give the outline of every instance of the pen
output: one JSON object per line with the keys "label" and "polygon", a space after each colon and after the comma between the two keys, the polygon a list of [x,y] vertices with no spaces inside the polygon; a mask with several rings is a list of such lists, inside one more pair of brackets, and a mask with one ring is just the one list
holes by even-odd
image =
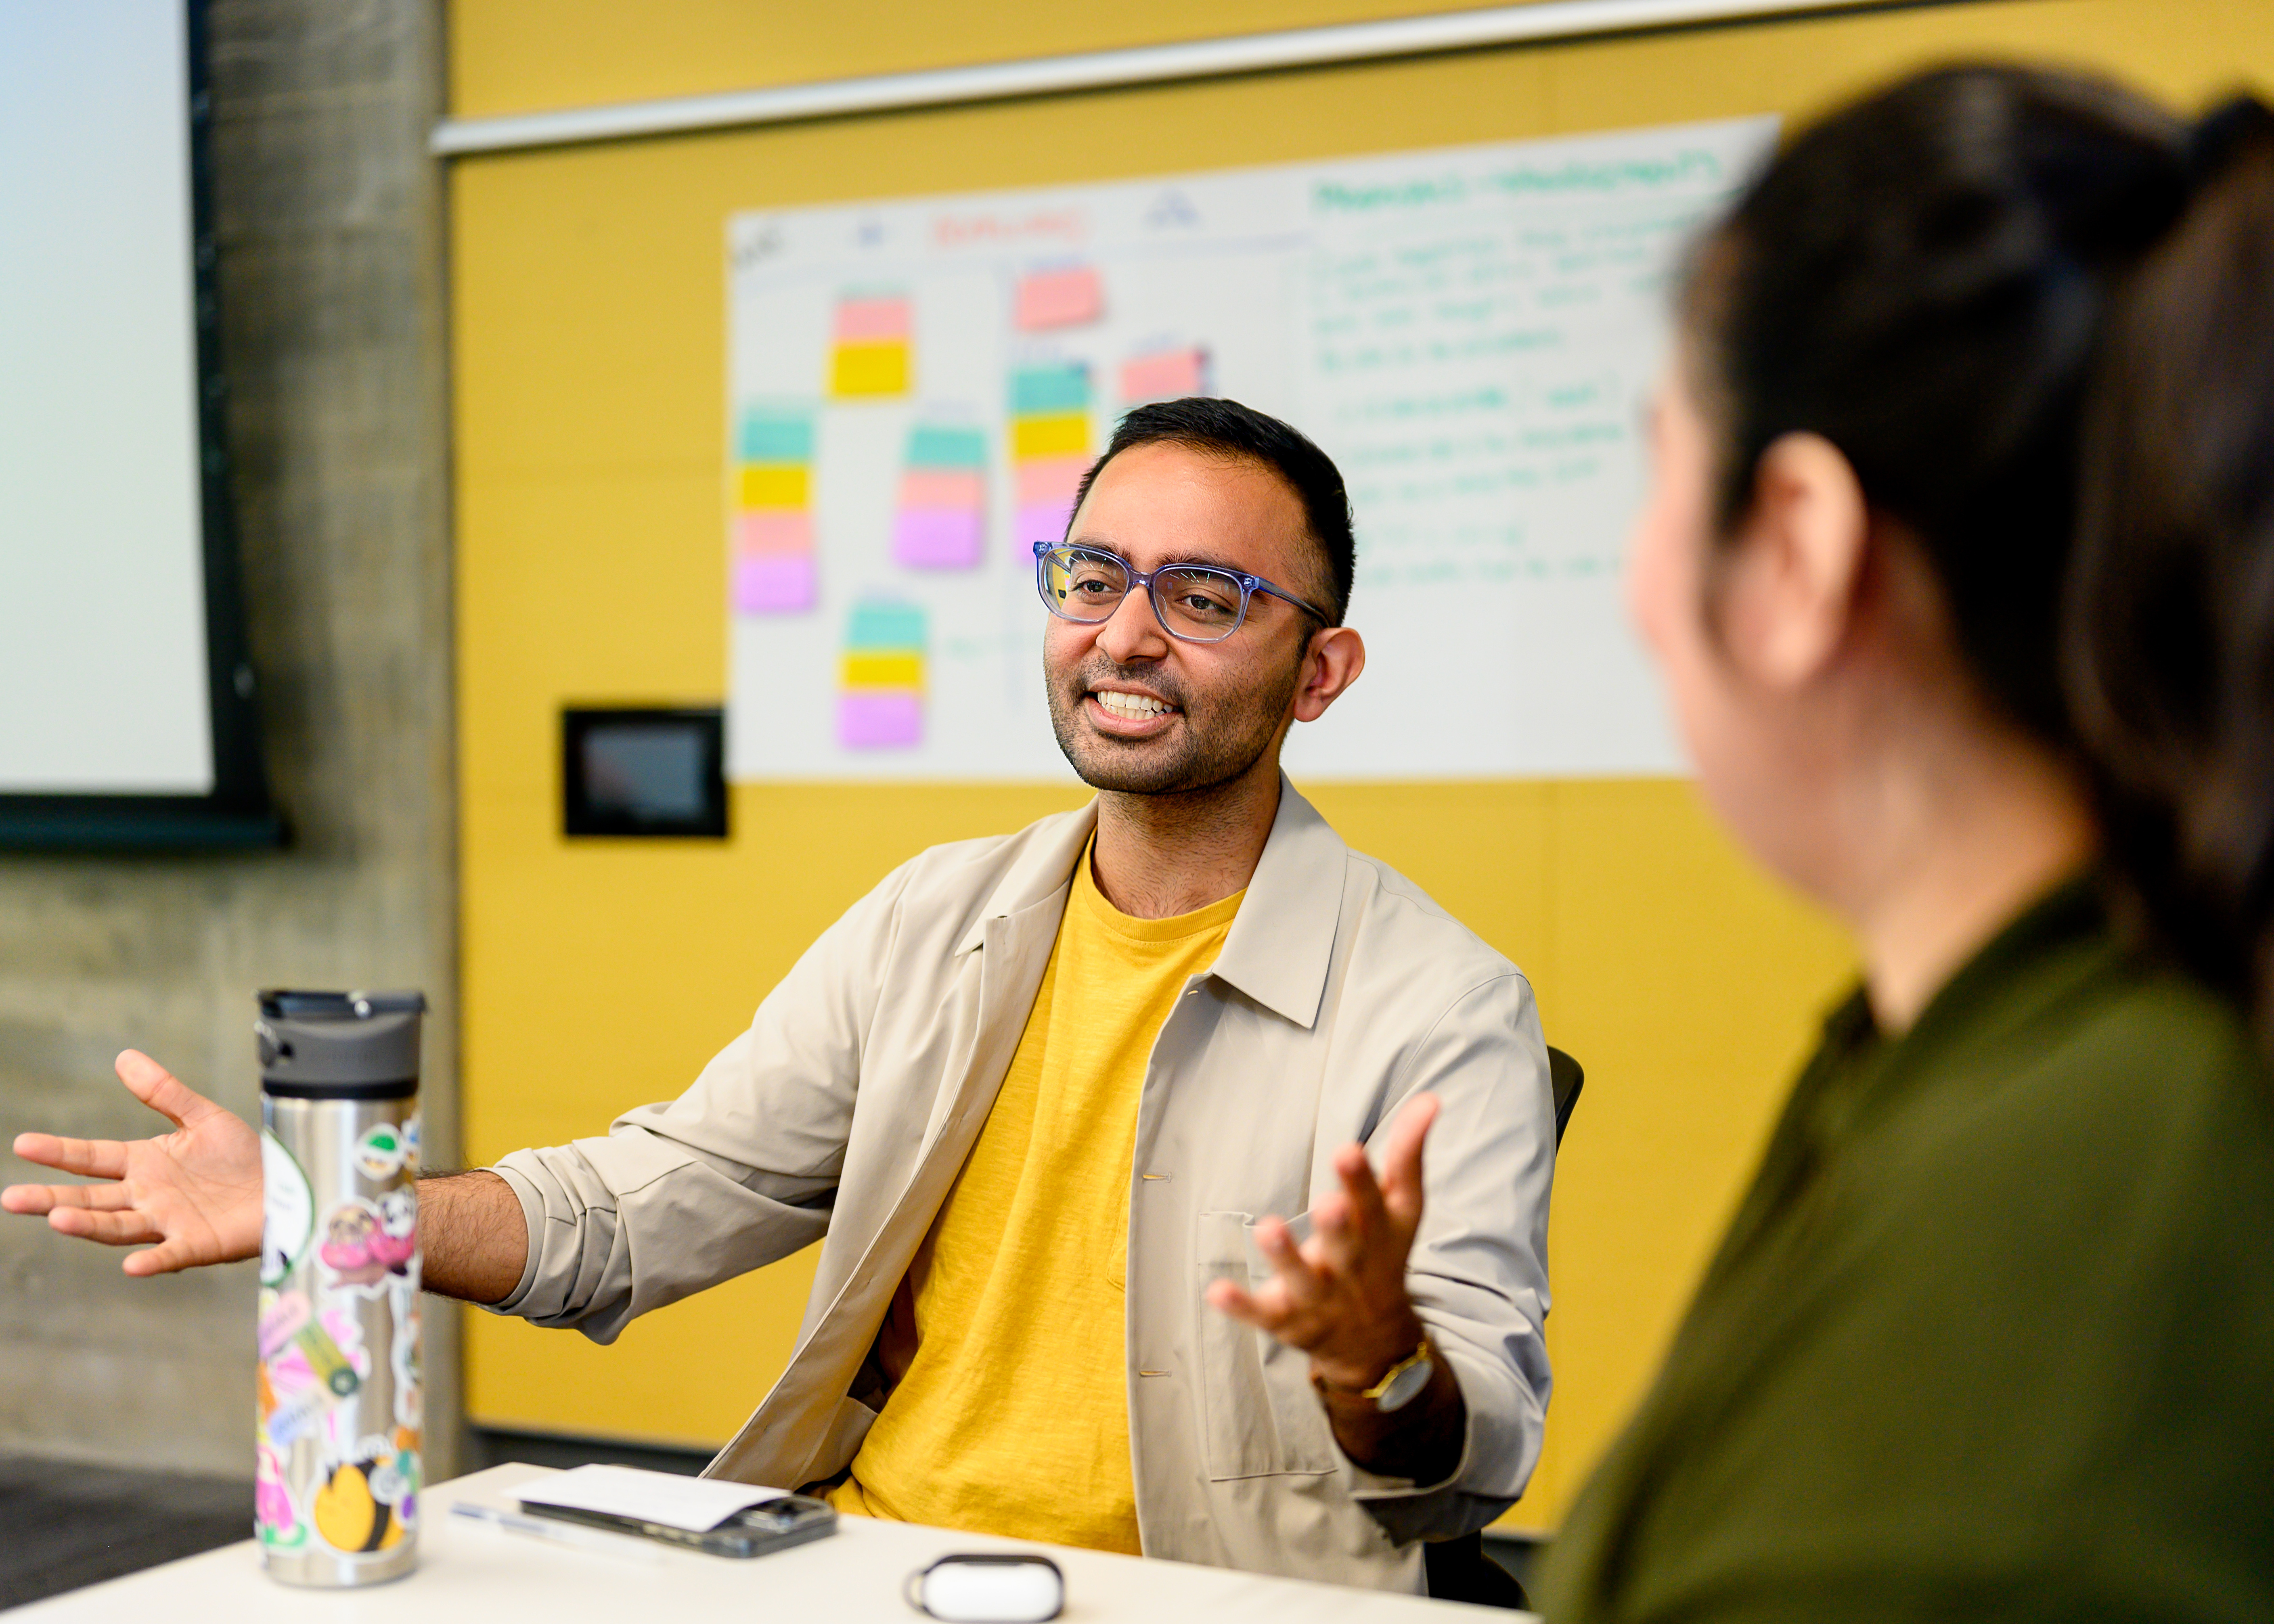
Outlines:
{"label": "pen", "polygon": [[506,1531],[638,1560],[652,1565],[660,1562],[662,1552],[629,1538],[555,1521],[528,1516],[462,1500],[451,1505],[452,1515],[493,1524]]}

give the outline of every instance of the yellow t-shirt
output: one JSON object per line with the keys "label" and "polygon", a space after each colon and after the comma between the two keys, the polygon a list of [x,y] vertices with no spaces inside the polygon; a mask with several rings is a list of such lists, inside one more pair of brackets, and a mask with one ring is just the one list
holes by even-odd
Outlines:
{"label": "yellow t-shirt", "polygon": [[1180,917],[1147,921],[1119,914],[1096,888],[1085,854],[1023,1035],[987,1122],[898,1295],[880,1352],[898,1382],[832,1501],[840,1511],[1135,1554],[1139,1548],[1128,1430],[1125,1316],[1128,1207],[1137,1109],[1153,1042],[1189,977],[1212,965],[1245,892]]}

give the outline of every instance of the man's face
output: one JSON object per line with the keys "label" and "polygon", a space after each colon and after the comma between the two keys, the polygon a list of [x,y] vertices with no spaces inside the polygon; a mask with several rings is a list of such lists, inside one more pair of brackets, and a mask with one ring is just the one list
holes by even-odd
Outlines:
{"label": "man's face", "polygon": [[[1290,721],[1315,619],[1261,591],[1251,597],[1246,623],[1224,642],[1195,644],[1169,636],[1145,591],[1133,591],[1106,621],[1083,624],[1050,616],[1043,642],[1046,689],[1058,743],[1083,781],[1100,790],[1143,794],[1192,793],[1236,779],[1275,753]],[[1113,553],[1143,573],[1170,563],[1211,563],[1261,576],[1292,592],[1323,602],[1324,564],[1295,494],[1268,468],[1156,442],[1120,454],[1100,472],[1070,530],[1069,541]]]}

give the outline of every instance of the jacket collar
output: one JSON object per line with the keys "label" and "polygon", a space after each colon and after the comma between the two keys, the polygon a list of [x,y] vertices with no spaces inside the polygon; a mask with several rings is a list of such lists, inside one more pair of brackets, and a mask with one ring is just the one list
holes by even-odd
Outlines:
{"label": "jacket collar", "polygon": [[[1283,774],[1274,825],[1211,974],[1263,1007],[1306,1029],[1314,1024],[1323,996],[1343,899],[1348,849],[1344,841]],[[1096,801],[1079,809],[1043,820],[1031,828],[1021,850],[957,947],[959,956],[982,947],[988,921],[1017,914],[1058,894],[1060,901],[1097,825]]]}
{"label": "jacket collar", "polygon": [[1323,996],[1345,888],[1348,846],[1282,773],[1277,814],[1243,902],[1209,973],[1257,1003],[1306,1030],[1314,1024]]}

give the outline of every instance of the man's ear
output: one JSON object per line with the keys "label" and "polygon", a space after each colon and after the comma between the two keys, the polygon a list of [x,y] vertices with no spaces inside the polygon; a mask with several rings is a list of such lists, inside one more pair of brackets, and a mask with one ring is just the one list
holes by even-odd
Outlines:
{"label": "man's ear", "polygon": [[1772,442],[1756,464],[1752,504],[1728,550],[1717,595],[1722,641],[1733,661],[1753,680],[1776,690],[1803,687],[1830,665],[1852,634],[1871,538],[1871,511],[1853,468],[1837,447],[1814,432],[1792,432]]}
{"label": "man's ear", "polygon": [[1314,633],[1306,650],[1293,704],[1294,719],[1305,722],[1316,720],[1361,674],[1367,659],[1362,637],[1354,628],[1345,626],[1328,628]]}

